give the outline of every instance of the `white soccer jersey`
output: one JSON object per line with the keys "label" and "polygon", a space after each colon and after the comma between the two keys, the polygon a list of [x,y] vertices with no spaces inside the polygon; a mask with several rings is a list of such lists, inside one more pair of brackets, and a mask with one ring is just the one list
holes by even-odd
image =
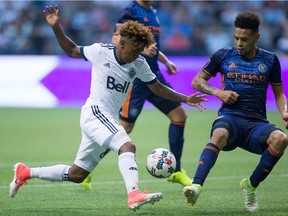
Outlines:
{"label": "white soccer jersey", "polygon": [[118,116],[118,113],[124,102],[125,101],[130,88],[132,85],[135,78],[139,78],[141,80],[146,83],[152,83],[156,81],[156,76],[151,70],[144,57],[140,56],[133,62],[122,65],[120,65],[116,58],[115,46],[111,44],[96,43],[89,46],[82,47],[81,51],[85,59],[90,61],[92,64],[92,73],[90,90],[90,94],[86,102],[86,105],[102,105],[108,109],[112,114]]}

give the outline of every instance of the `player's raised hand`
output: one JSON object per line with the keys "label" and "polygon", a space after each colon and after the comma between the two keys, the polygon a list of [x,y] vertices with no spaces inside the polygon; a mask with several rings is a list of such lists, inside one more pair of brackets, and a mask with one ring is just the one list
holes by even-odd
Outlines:
{"label": "player's raised hand", "polygon": [[43,10],[43,13],[46,19],[47,23],[51,26],[53,26],[58,23],[59,19],[58,11],[59,13],[58,5],[56,4],[54,9],[52,5],[48,6],[47,5],[45,10]]}
{"label": "player's raised hand", "polygon": [[205,98],[206,96],[206,94],[200,95],[199,96],[199,92],[198,92],[194,94],[191,94],[188,98],[187,103],[188,105],[196,107],[201,113],[204,110],[206,110],[206,107],[200,102],[204,102],[209,101]]}
{"label": "player's raised hand", "polygon": [[168,60],[166,64],[167,69],[167,73],[170,75],[176,74],[178,71],[177,67],[174,63],[169,60]]}
{"label": "player's raised hand", "polygon": [[157,43],[155,43],[146,48],[144,50],[142,53],[147,56],[150,57],[154,57],[157,53],[158,48],[157,47]]}

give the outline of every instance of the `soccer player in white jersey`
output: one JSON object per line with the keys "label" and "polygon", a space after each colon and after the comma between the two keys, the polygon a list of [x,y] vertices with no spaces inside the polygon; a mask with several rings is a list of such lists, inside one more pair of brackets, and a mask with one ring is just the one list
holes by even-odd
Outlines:
{"label": "soccer player in white jersey", "polygon": [[118,163],[120,171],[123,177],[128,195],[128,207],[133,210],[137,209],[142,205],[148,203],[153,203],[162,198],[163,194],[159,192],[155,193],[140,192],[138,185],[138,170],[135,157],[135,147],[122,126],[118,123],[118,113],[126,98],[128,90],[136,77],[147,83],[148,87],[157,95],[177,101],[183,102],[196,107],[201,111],[206,107],[201,103],[206,100],[205,95],[200,95],[197,93],[187,96],[179,93],[159,83],[147,64],[145,59],[139,55],[145,48],[154,43],[153,36],[149,29],[135,21],[130,21],[123,25],[119,30],[121,37],[120,42],[117,46],[106,44],[96,43],[90,46],[81,47],[76,45],[62,30],[59,24],[59,10],[57,4],[55,7],[49,6],[43,12],[57,39],[59,44],[68,56],[75,58],[83,58],[91,62],[92,66],[92,77],[90,90],[90,94],[85,104],[82,108],[80,122],[82,134],[82,140],[75,160],[72,166],[64,165],[60,164],[55,166],[31,168],[22,163],[16,163],[14,171],[14,177],[10,185],[10,196],[14,197],[20,188],[28,179],[35,178],[52,181],[69,181],[77,183],[81,183],[98,164],[110,149],[119,155]]}

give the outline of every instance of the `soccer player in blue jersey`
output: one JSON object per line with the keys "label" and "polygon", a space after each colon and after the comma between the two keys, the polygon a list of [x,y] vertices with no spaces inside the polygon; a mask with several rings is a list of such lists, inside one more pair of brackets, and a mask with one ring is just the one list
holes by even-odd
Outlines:
{"label": "soccer player in blue jersey", "polygon": [[[271,172],[273,168],[284,153],[288,143],[288,138],[286,134],[276,126],[268,122],[266,115],[266,96],[268,84],[271,84],[275,97],[277,106],[280,113],[286,129],[288,129],[288,119],[287,100],[283,90],[283,84],[281,78],[281,69],[279,61],[276,55],[263,49],[256,47],[260,37],[259,32],[260,19],[258,15],[252,12],[245,11],[238,14],[234,22],[235,29],[234,31],[235,47],[221,49],[216,52],[193,80],[192,84],[193,88],[198,90],[203,93],[216,96],[222,101],[222,105],[219,111],[219,114],[212,126],[210,141],[204,148],[200,157],[199,163],[191,186],[184,187],[183,191],[188,203],[194,205],[198,198],[206,178],[214,165],[221,150],[224,151],[230,151],[238,147],[253,153],[262,155],[258,164],[250,177],[244,179],[240,182],[240,186],[244,193],[245,197],[245,208],[249,211],[258,211],[258,203],[256,197],[256,189],[259,185]],[[223,89],[219,89],[210,85],[208,81],[211,77],[215,77],[219,71],[223,81]]]}
{"label": "soccer player in blue jersey", "polygon": [[[191,185],[191,180],[183,169],[181,171],[181,159],[184,142],[184,129],[187,116],[181,104],[181,103],[161,98],[149,90],[141,80],[137,79],[133,82],[133,86],[120,112],[120,122],[124,127],[128,134],[133,130],[135,123],[143,107],[145,100],[150,102],[171,120],[168,133],[169,146],[171,151],[175,156],[177,163],[175,172],[166,180],[179,183],[185,186]],[[159,39],[160,33],[160,26],[156,9],[151,6],[151,1],[136,0],[132,2],[120,12],[120,16],[116,26],[112,41],[114,44],[118,44],[119,36],[116,31],[122,24],[129,20],[134,20],[149,27],[154,36],[155,43],[146,49],[142,53],[149,65],[152,71],[160,82],[165,85],[171,87],[164,78],[159,69],[158,61],[166,65],[168,74],[173,74],[177,73],[177,68],[160,50],[160,43]]]}

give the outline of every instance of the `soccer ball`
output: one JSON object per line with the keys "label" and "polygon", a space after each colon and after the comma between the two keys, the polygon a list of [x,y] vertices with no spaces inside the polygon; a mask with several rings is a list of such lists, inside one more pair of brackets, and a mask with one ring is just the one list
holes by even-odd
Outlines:
{"label": "soccer ball", "polygon": [[169,177],[172,173],[174,173],[176,166],[176,161],[175,157],[172,152],[164,148],[157,148],[153,150],[152,150],[150,154],[147,157],[146,163],[146,167],[148,171],[153,177],[160,178],[165,178]]}

